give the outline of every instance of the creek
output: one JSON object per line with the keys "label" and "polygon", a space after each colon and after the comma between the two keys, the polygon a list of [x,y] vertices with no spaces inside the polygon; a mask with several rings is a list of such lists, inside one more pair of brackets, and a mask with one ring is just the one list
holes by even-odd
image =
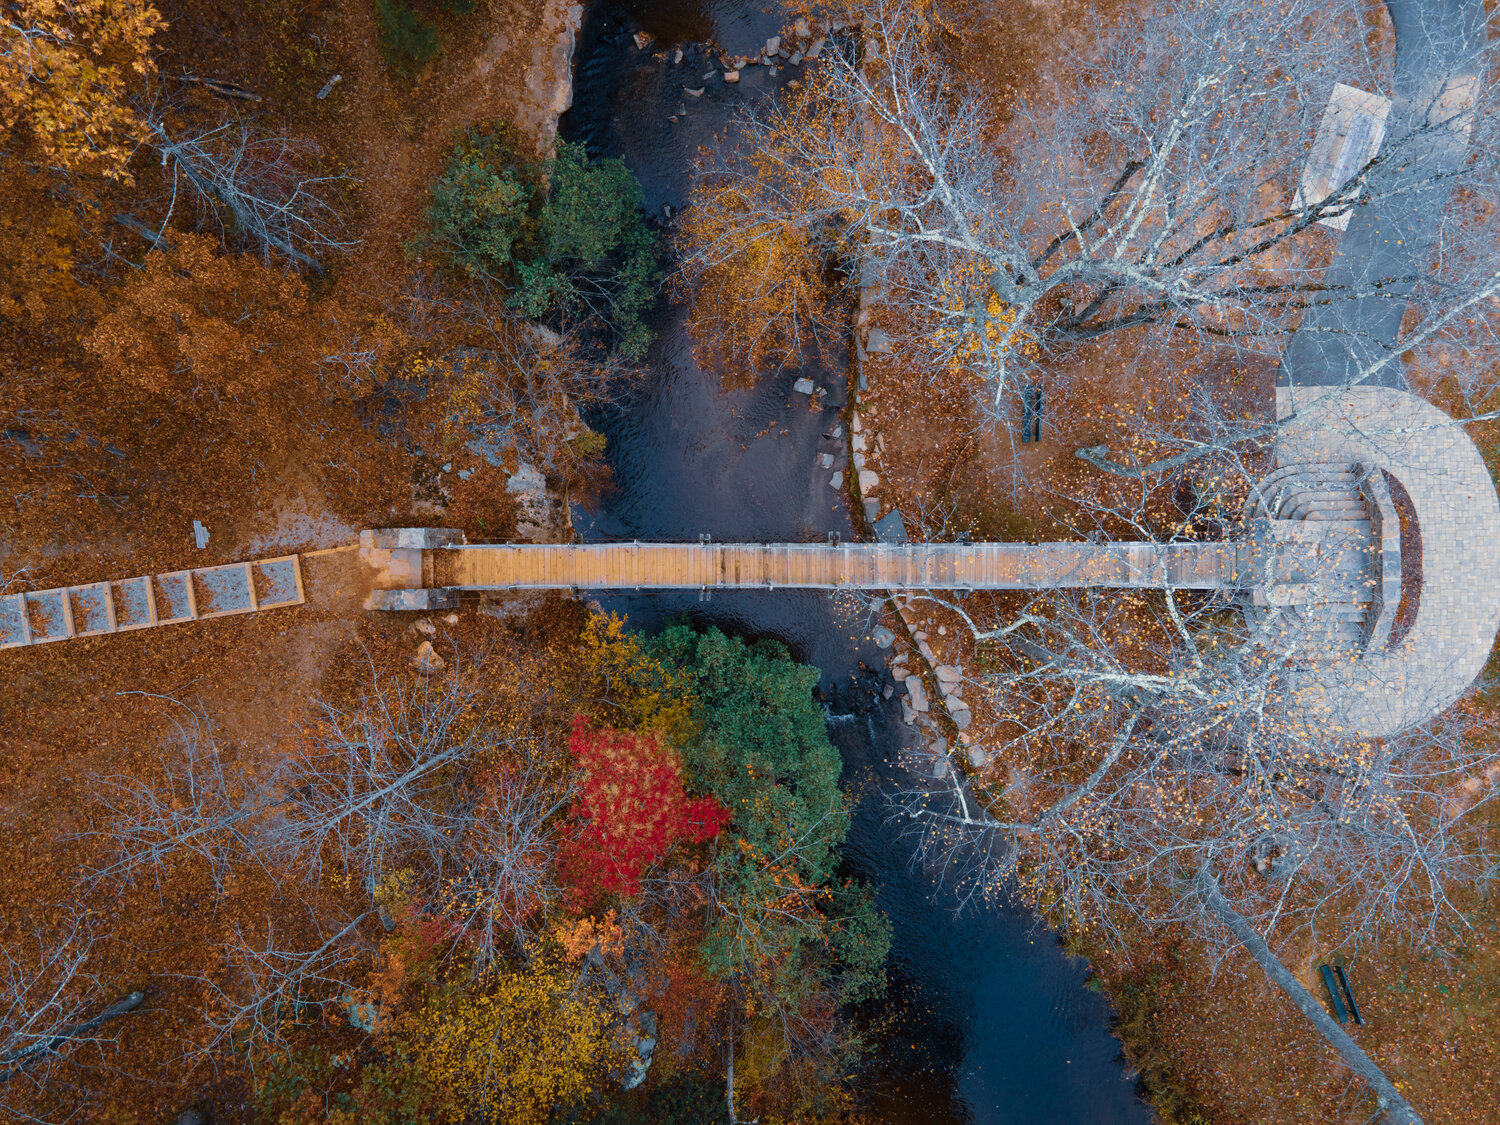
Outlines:
{"label": "creek", "polygon": [[[893,703],[880,699],[884,656],[866,637],[872,623],[862,608],[810,591],[741,592],[712,596],[661,594],[605,598],[602,603],[645,631],[681,617],[743,635],[774,636],[822,673],[831,737],[843,755],[846,783],[861,797],[845,851],[847,868],[872,883],[894,929],[888,997],[879,1005],[877,1049],[858,1082],[872,1112],[883,1122],[988,1125],[1146,1125],[1152,1119],[1125,1070],[1106,999],[1086,986],[1086,965],[1065,955],[1056,936],[1023,910],[999,903],[954,917],[952,897],[936,893],[930,874],[913,868],[911,847],[887,821],[879,793],[911,735]],[[648,377],[589,420],[606,435],[616,489],[593,509],[574,512],[575,526],[585,540],[656,540],[821,541],[831,532],[855,538],[843,496],[818,464],[819,453],[834,452],[838,469],[848,458],[840,442],[827,437],[846,401],[846,355],[827,355],[813,369],[787,369],[733,393],[694,363],[685,331],[685,307],[665,304],[656,314]],[[733,53],[752,55],[789,20],[739,0],[616,0],[592,5],[580,33],[575,60],[574,107],[562,118],[561,136],[586,144],[594,157],[621,156],[641,180],[648,215],[687,204],[693,159],[700,148],[719,144],[740,105],[769,95],[797,71],[747,67],[737,87],[711,77],[706,39]],[[804,373],[829,390],[826,411],[813,413],[791,384]],[[631,37],[642,29],[656,40],[643,52]],[[706,88],[700,99],[685,94],[684,87]],[[685,48],[682,63],[672,62],[676,43]]]}

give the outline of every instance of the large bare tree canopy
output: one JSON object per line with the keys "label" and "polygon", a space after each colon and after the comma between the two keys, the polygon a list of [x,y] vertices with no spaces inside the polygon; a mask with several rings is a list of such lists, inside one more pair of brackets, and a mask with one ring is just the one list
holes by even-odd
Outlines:
{"label": "large bare tree canopy", "polygon": [[[1396,352],[1442,337],[1470,346],[1491,344],[1498,278],[1494,93],[1473,78],[1486,67],[1488,46],[1444,43],[1417,88],[1392,90],[1393,58],[1369,5],[1353,2],[1188,0],[1110,30],[1094,53],[1011,103],[1002,116],[943,62],[940,33],[899,3],[870,4],[862,40],[834,53],[803,99],[749,121],[753,156],[717,159],[699,227],[715,234],[698,254],[704,268],[732,260],[753,276],[757,246],[783,230],[814,231],[862,260],[862,279],[908,319],[899,347],[907,363],[934,373],[961,370],[978,378],[994,414],[1005,416],[1020,382],[1046,381],[1060,348],[1136,328],[1135,348],[1216,345],[1278,358],[1299,325],[1341,338],[1354,360],[1340,376],[1346,383],[1381,377]],[[1343,186],[1319,202],[1300,199],[1299,178],[1336,82],[1395,95],[1382,147]],[[1442,227],[1424,259],[1397,254],[1355,274],[1340,270],[1337,237],[1319,221],[1369,211],[1419,212]],[[1371,333],[1370,318],[1329,315],[1338,306],[1373,303],[1395,321],[1388,340]],[[767,274],[762,297],[792,284]]]}

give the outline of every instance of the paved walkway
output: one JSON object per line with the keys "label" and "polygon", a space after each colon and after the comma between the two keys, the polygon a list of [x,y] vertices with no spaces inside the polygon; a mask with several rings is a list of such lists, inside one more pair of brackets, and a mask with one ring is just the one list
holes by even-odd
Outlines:
{"label": "paved walkway", "polygon": [[306,598],[298,555],[259,560],[0,596],[0,648],[11,648],[235,615],[303,604]]}
{"label": "paved walkway", "polygon": [[[1408,297],[1442,226],[1455,174],[1468,156],[1469,132],[1464,108],[1473,103],[1475,65],[1484,48],[1485,14],[1481,0],[1386,0],[1396,33],[1393,100],[1381,152],[1387,159],[1370,172],[1371,205],[1356,207],[1323,280],[1331,296],[1310,309],[1285,354],[1277,376],[1280,386],[1342,386],[1399,346],[1400,328]],[[1406,390],[1400,363],[1389,363],[1370,382]]]}
{"label": "paved walkway", "polygon": [[1311,719],[1376,736],[1388,735],[1437,715],[1467,690],[1485,665],[1500,627],[1500,499],[1481,455],[1465,431],[1440,409],[1408,392],[1382,387],[1357,387],[1342,391],[1278,389],[1278,417],[1298,413],[1277,438],[1277,463],[1361,464],[1385,469],[1402,484],[1411,498],[1422,543],[1422,589],[1405,591],[1404,597],[1419,597],[1416,619],[1406,637],[1390,648],[1368,650],[1356,660],[1312,665],[1296,672],[1296,703]]}

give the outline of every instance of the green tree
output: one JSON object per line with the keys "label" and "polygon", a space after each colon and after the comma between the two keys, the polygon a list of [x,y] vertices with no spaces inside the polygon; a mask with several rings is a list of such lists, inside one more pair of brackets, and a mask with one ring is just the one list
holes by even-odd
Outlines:
{"label": "green tree", "polygon": [[711,972],[749,974],[785,1000],[806,994],[808,988],[832,988],[840,1002],[853,1002],[881,991],[890,930],[863,884],[835,879],[850,821],[849,801],[839,787],[840,757],[827,737],[824,714],[813,693],[819,679],[818,669],[794,662],[781,644],[766,640],[749,643],[713,629],[701,634],[680,625],[665,631],[648,646],[663,664],[685,675],[694,703],[695,734],[680,747],[697,791],[710,793],[731,810],[734,819],[716,851],[715,869],[722,912],[711,927],[702,953]]}
{"label": "green tree", "polygon": [[446,170],[430,187],[431,202],[426,215],[430,233],[424,242],[445,252],[452,264],[471,275],[501,278],[513,262],[513,250],[526,233],[533,207],[535,171],[516,158],[509,137],[470,133],[456,146]]}
{"label": "green tree", "polygon": [[889,923],[876,909],[868,885],[835,877],[850,820],[849,801],[838,785],[841,759],[827,737],[824,714],[814,695],[818,669],[797,664],[776,641],[746,642],[711,629],[703,634],[674,626],[647,645],[665,667],[676,669],[690,687],[694,733],[679,744],[696,789],[716,796],[734,816],[713,847],[712,892],[700,957],[706,972],[727,982],[736,1010],[726,1030],[736,1062],[727,1075],[730,1097],[742,1096],[764,1113],[785,1112],[799,1119],[818,1119],[832,1112],[842,1089],[839,1078],[862,1051],[861,1039],[840,1017],[841,1008],[884,991],[883,965],[890,943]]}
{"label": "green tree", "polygon": [[400,0],[376,0],[376,10],[380,26],[379,45],[383,56],[390,67],[402,71],[417,71],[440,53],[442,46],[440,35],[435,27],[425,21],[414,11]]}
{"label": "green tree", "polygon": [[443,251],[455,267],[472,276],[498,282],[511,290],[510,304],[531,318],[556,320],[562,327],[588,329],[632,361],[642,358],[653,337],[642,321],[655,299],[659,273],[657,240],[645,223],[639,182],[622,161],[612,158],[591,163],[583,146],[559,141],[555,157],[542,163],[523,158],[511,130],[499,127],[487,133],[470,133],[455,150],[448,167],[433,185],[427,217],[429,233],[423,244]]}

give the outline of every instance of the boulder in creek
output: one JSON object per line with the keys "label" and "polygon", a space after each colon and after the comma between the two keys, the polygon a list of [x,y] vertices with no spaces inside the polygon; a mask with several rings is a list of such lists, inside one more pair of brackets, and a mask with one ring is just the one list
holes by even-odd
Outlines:
{"label": "boulder in creek", "polygon": [[772,36],[766,41],[765,52],[765,56],[770,57],[776,55],[780,49],[781,43],[781,36]]}
{"label": "boulder in creek", "polygon": [[966,731],[971,724],[972,720],[972,712],[964,707],[950,712],[952,719],[960,732]]}
{"label": "boulder in creek", "polygon": [[701,98],[705,91],[704,87],[684,87],[684,93],[689,96],[695,98]]}
{"label": "boulder in creek", "polygon": [[930,708],[923,683],[919,676],[910,676],[904,682],[910,697],[912,707],[919,712],[925,712]]}
{"label": "boulder in creek", "polygon": [[895,633],[884,625],[877,625],[871,633],[871,638],[879,648],[884,649],[891,647],[895,640]]}
{"label": "boulder in creek", "polygon": [[621,1083],[622,1089],[629,1090],[638,1087],[645,1079],[653,1058],[656,1040],[648,1035],[634,1039],[635,1057],[629,1064]]}
{"label": "boulder in creek", "polygon": [[980,746],[970,746],[967,750],[967,757],[971,766],[976,769],[983,768],[987,763],[988,757],[985,751]]}
{"label": "boulder in creek", "polygon": [[649,47],[654,40],[652,35],[643,31],[634,34],[633,40],[637,50],[644,51]]}
{"label": "boulder in creek", "polygon": [[737,70],[726,71],[723,77],[724,82],[728,84],[737,84],[740,80],[740,72]]}

